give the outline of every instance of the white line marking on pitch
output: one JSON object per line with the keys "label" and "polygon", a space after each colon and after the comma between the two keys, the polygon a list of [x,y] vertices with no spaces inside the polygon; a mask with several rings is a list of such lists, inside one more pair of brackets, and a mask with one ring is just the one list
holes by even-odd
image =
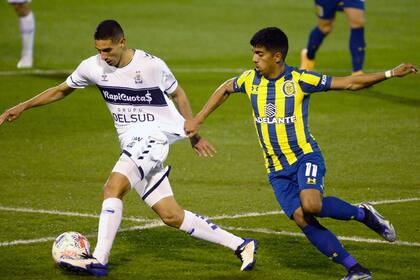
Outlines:
{"label": "white line marking on pitch", "polygon": [[[32,213],[47,214],[69,216],[87,217],[94,218],[99,218],[99,215],[83,213],[73,212],[69,212],[54,210],[50,210],[27,208],[16,208],[10,207],[0,206],[0,211],[8,211],[17,212]],[[217,215],[210,218],[214,220],[225,219],[234,219],[248,217],[254,217],[272,215],[284,214],[284,211],[270,211],[266,212],[253,212],[243,213],[231,215]],[[374,201],[368,202],[374,205],[386,204],[399,203],[407,202],[420,201],[420,198],[407,198],[405,199],[386,200],[378,201]],[[134,217],[125,217],[122,219],[137,222],[150,222],[154,220],[152,219],[142,217],[138,218]]]}
{"label": "white line marking on pitch", "polygon": [[[69,75],[75,70],[69,69],[29,69],[27,70],[12,70],[0,71],[0,76],[13,76],[36,75],[42,76],[65,75]],[[174,73],[240,73],[249,70],[244,68],[178,68],[174,67],[172,69]],[[352,72],[348,69],[340,69],[324,68],[316,69],[316,72],[324,72],[347,73]],[[383,69],[365,69],[366,72],[379,72],[384,71]]]}
{"label": "white line marking on pitch", "polygon": [[[52,241],[56,239],[56,237],[46,237],[42,238],[25,240],[17,240],[6,242],[0,242],[0,247],[2,247],[20,245],[34,244],[39,243]],[[165,225],[159,220],[153,220],[153,221],[147,224],[139,226],[135,226],[123,229],[120,229],[119,232],[124,232],[129,231],[140,230],[159,227]],[[96,237],[97,235],[96,233],[93,233],[84,235],[88,238]]]}
{"label": "white line marking on pitch", "polygon": [[[339,240],[359,242],[366,243],[374,243],[392,245],[396,245],[414,247],[420,247],[420,243],[415,242],[397,241],[391,243],[383,240],[375,239],[370,239],[361,237],[353,236],[349,237],[345,236],[336,236]],[[289,236],[300,237],[305,237],[304,233],[298,232],[276,231],[270,229],[262,228],[254,228],[222,227],[228,230],[245,231],[277,235]]]}
{"label": "white line marking on pitch", "polygon": [[[13,208],[0,206],[0,210],[30,213],[38,213],[59,215],[98,218],[98,215],[78,213],[74,212],[65,212],[53,210],[40,210],[29,208]],[[123,219],[138,222],[149,222],[148,224],[130,227],[125,229],[120,229],[119,232],[138,230],[157,227],[165,225],[159,220],[153,220],[149,219],[128,217]],[[271,211],[262,213],[254,212],[231,215],[221,215],[210,217],[208,218],[212,220],[229,219],[234,219],[246,217],[252,217],[281,214],[285,213],[282,211]],[[416,243],[403,241],[397,241],[393,243],[389,243],[382,240],[361,238],[357,237],[339,237],[343,240],[372,243],[379,243],[400,245],[407,246],[420,246],[420,243]],[[51,241],[55,239],[55,237],[46,237],[44,238],[25,240],[18,240],[2,242],[0,243],[0,247],[24,244],[31,244]],[[289,232],[283,231],[277,232],[269,229],[247,229],[228,227],[223,228],[234,230],[253,231],[257,232],[261,230],[261,233],[281,234],[291,236],[303,236],[302,233]],[[406,199],[387,200],[379,201],[375,201],[369,202],[374,205],[420,201],[420,198],[408,198]],[[94,237],[96,234],[91,234],[86,237]]]}
{"label": "white line marking on pitch", "polygon": [[[48,214],[56,215],[69,216],[86,217],[91,218],[99,218],[99,215],[94,214],[90,214],[73,212],[66,212],[55,210],[31,209],[33,208],[16,208],[0,206],[0,210],[4,211],[21,212],[27,213]],[[148,222],[152,220],[147,218],[124,217],[123,219],[126,220],[137,222]]]}

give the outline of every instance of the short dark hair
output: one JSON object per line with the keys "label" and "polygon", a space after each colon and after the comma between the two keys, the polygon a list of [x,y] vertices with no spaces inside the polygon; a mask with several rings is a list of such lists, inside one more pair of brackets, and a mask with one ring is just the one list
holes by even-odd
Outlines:
{"label": "short dark hair", "polygon": [[106,40],[110,39],[114,42],[118,41],[119,40],[124,37],[124,33],[122,28],[118,22],[114,20],[105,20],[103,21],[97,25],[94,35],[94,39],[97,40]]}
{"label": "short dark hair", "polygon": [[254,47],[261,46],[259,47],[264,47],[270,51],[279,52],[283,55],[283,60],[285,60],[288,50],[288,39],[285,33],[280,29],[276,27],[268,27],[260,30],[254,34],[249,43]]}

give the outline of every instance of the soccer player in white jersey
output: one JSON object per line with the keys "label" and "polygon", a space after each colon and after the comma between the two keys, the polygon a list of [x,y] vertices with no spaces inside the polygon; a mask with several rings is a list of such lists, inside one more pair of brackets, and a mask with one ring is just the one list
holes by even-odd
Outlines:
{"label": "soccer player in white jersey", "polygon": [[33,13],[30,8],[29,4],[32,0],[8,0],[9,4],[13,5],[17,14],[19,18],[19,24],[22,41],[21,58],[17,64],[17,68],[31,68],[33,65],[33,49],[35,30],[35,19]]}
{"label": "soccer player in white jersey", "polygon": [[[7,120],[12,121],[16,120],[24,110],[57,101],[65,97],[78,88],[83,88],[89,85],[97,85],[112,115],[122,148],[122,153],[104,186],[104,199],[99,224],[97,245],[92,255],[79,260],[66,260],[59,263],[62,267],[74,272],[83,271],[96,276],[107,276],[110,251],[122,218],[123,196],[133,187],[140,196],[160,217],[165,224],[179,229],[197,238],[220,244],[233,250],[242,262],[241,270],[251,270],[255,262],[255,254],[257,247],[257,241],[253,239],[243,239],[222,229],[205,218],[181,208],[175,201],[168,178],[169,168],[162,165],[168,154],[169,144],[186,137],[183,128],[185,120],[193,117],[187,96],[164,61],[141,50],[127,48],[123,30],[115,20],[105,20],[98,25],[94,35],[96,48],[99,54],[82,61],[76,70],[62,84],[44,91],[36,96],[5,111],[0,117],[0,125]],[[191,143],[197,154],[206,156],[214,153],[213,147],[204,139],[198,136],[191,139]],[[172,101],[177,104],[178,111]]]}

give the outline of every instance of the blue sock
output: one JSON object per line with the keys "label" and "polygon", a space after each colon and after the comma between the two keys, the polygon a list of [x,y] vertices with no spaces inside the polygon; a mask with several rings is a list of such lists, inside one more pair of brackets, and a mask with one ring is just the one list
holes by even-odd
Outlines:
{"label": "blue sock", "polygon": [[[322,203],[322,207],[321,212],[317,215],[320,217],[327,217],[340,220],[348,220],[355,219],[360,221],[364,219],[364,212],[363,210],[340,199],[332,196],[324,197]],[[358,212],[362,212],[362,214]]]}
{"label": "blue sock", "polygon": [[348,270],[358,262],[344,249],[344,248],[335,235],[316,221],[309,224],[302,229],[303,232],[311,243],[322,253],[329,258],[338,263],[342,265]]}
{"label": "blue sock", "polygon": [[322,42],[326,35],[323,33],[321,31],[318,27],[315,27],[311,32],[309,38],[309,40],[307,46],[307,56],[309,59],[313,59],[315,58],[315,54]]}
{"label": "blue sock", "polygon": [[361,28],[353,28],[351,29],[349,46],[352,58],[353,73],[354,72],[362,70],[365,58],[365,48],[366,46],[364,36],[364,29],[363,27]]}

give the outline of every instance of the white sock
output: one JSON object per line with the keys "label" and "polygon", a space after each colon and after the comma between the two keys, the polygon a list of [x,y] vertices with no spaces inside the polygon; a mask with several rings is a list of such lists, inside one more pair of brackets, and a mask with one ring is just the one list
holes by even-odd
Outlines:
{"label": "white sock", "polygon": [[117,198],[108,198],[103,201],[102,207],[102,211],[100,216],[98,232],[98,238],[96,247],[94,251],[93,255],[97,260],[103,264],[107,264],[112,246],[114,240],[122,219],[123,201]]}
{"label": "white sock", "polygon": [[184,210],[184,220],[179,229],[197,238],[201,239],[225,246],[233,250],[236,250],[238,246],[242,244],[244,240],[243,239],[228,232],[222,229],[207,219],[186,210]]}
{"label": "white sock", "polygon": [[32,12],[29,12],[29,14],[23,17],[19,17],[19,21],[20,29],[22,40],[22,54],[21,52],[22,57],[25,56],[30,56],[32,57],[33,50],[33,46],[35,31],[35,21],[34,16]]}

